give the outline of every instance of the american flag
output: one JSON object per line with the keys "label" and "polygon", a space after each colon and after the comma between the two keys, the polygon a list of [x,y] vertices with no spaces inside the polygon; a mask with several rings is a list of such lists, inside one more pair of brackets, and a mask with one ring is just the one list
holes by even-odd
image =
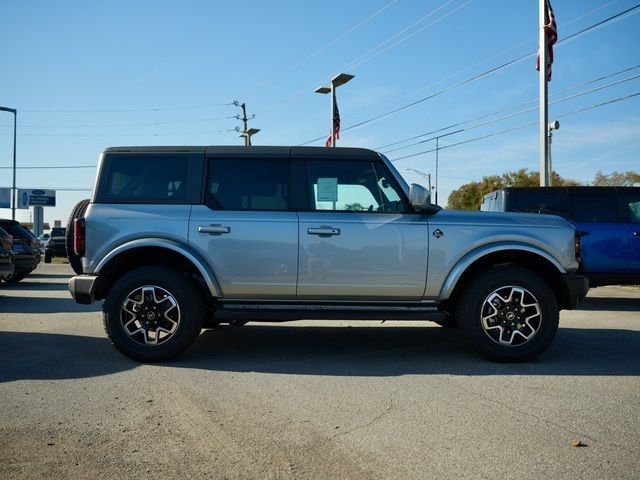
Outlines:
{"label": "american flag", "polygon": [[[339,135],[340,131],[340,116],[337,104],[336,98],[334,95],[333,100],[333,131],[337,140],[341,137]],[[332,145],[332,132],[330,132],[325,144],[326,147],[330,147],[334,145]]]}
{"label": "american flag", "polygon": [[[548,23],[544,25],[544,27],[546,34],[546,40],[547,56],[546,60],[547,66],[547,81],[551,80],[552,73],[553,53],[553,46],[556,42],[558,38],[556,19],[549,0],[545,0],[546,6]],[[540,71],[540,51],[538,51],[536,66],[536,70]]]}

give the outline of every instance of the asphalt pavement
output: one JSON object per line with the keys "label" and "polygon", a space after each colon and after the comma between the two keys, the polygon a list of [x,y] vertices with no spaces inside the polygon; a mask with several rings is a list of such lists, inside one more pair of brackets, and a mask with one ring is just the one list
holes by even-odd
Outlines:
{"label": "asphalt pavement", "polygon": [[629,287],[594,288],[577,310],[562,312],[559,333],[549,350],[534,362],[512,365],[487,362],[472,352],[455,331],[424,322],[350,322],[306,321],[277,324],[251,324],[205,331],[191,349],[174,362],[144,366],[118,354],[103,333],[100,305],[75,305],[65,286],[72,270],[65,264],[43,264],[20,284],[0,284],[0,478],[82,478],[333,479],[640,479],[640,289]]}

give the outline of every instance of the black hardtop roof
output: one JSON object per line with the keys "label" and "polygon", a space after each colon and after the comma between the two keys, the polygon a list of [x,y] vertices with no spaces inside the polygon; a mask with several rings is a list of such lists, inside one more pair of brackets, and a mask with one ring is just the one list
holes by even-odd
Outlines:
{"label": "black hardtop roof", "polygon": [[340,147],[333,148],[300,146],[230,146],[148,146],[126,147],[108,147],[102,153],[203,153],[209,156],[229,155],[240,156],[290,156],[309,158],[350,158],[354,157],[375,159],[379,155],[373,150],[362,148]]}

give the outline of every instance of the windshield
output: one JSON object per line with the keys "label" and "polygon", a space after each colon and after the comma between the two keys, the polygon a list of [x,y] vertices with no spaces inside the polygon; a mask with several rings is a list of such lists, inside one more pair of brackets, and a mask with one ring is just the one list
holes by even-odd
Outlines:
{"label": "windshield", "polygon": [[57,228],[53,228],[51,232],[51,236],[56,237],[65,236],[66,232],[66,228],[55,227]]}

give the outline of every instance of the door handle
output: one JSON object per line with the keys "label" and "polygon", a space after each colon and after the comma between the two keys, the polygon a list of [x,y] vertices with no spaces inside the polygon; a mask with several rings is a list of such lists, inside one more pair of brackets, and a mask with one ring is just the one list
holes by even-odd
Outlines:
{"label": "door handle", "polygon": [[307,232],[311,235],[318,235],[322,237],[328,237],[338,235],[340,235],[340,229],[331,227],[323,227],[316,228],[308,228]]}
{"label": "door handle", "polygon": [[230,227],[221,225],[211,225],[207,226],[198,226],[198,233],[205,233],[213,235],[217,235],[226,234],[230,233]]}

